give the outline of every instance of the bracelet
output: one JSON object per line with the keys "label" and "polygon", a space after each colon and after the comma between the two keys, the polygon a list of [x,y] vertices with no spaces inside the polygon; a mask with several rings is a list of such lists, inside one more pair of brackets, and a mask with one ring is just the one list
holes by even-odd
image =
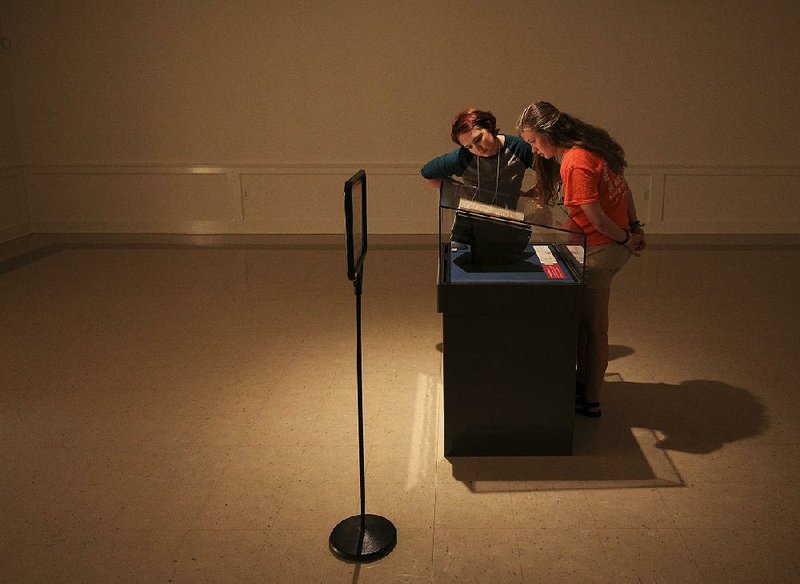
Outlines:
{"label": "bracelet", "polygon": [[630,230],[634,230],[638,228],[640,229],[644,227],[644,223],[643,223],[637,219],[629,224]]}
{"label": "bracelet", "polygon": [[631,235],[629,231],[625,230],[625,236],[624,240],[615,242],[620,245],[625,246],[629,243]]}

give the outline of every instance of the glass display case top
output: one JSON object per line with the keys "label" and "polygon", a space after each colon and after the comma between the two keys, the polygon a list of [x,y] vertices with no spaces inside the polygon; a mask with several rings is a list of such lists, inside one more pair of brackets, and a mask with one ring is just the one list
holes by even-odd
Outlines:
{"label": "glass display case top", "polygon": [[535,197],[523,193],[509,194],[476,187],[452,180],[442,180],[440,191],[440,207],[444,210],[455,211],[462,210],[479,212],[542,227],[548,227],[574,233],[580,237],[583,233],[579,226],[572,220],[564,207],[558,203],[543,204]]}
{"label": "glass display case top", "polygon": [[[513,194],[494,192],[454,181],[443,180],[440,189],[440,205],[439,232],[441,244],[450,246],[449,255],[463,265],[467,280],[497,278],[503,270],[502,264],[516,264],[517,273],[526,272],[524,263],[534,261],[544,272],[544,276],[551,280],[582,280],[585,257],[586,237],[578,225],[571,220],[565,208],[558,204],[542,204],[534,198],[522,193]],[[507,255],[504,260],[491,257],[498,247]],[[480,244],[482,259],[476,256]]]}

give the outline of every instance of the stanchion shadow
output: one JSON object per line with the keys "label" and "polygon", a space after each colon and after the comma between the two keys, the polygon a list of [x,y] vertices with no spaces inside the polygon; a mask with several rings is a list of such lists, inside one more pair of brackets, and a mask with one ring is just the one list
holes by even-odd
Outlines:
{"label": "stanchion shadow", "polygon": [[635,352],[633,348],[627,346],[621,345],[609,345],[609,361],[613,361],[617,359],[631,355]]}
{"label": "stanchion shadow", "polygon": [[66,246],[59,244],[51,244],[9,258],[4,260],[0,261],[0,275],[7,273],[19,268],[35,263],[35,262],[65,250]]}
{"label": "stanchion shadow", "polygon": [[574,488],[598,488],[682,486],[683,482],[669,455],[669,451],[693,453],[710,453],[728,444],[763,433],[768,426],[764,405],[747,390],[712,380],[689,380],[676,385],[662,383],[606,382],[603,393],[603,418],[591,419],[575,416],[573,456],[533,457],[450,457],[453,477],[466,483],[473,491],[514,490],[544,490]]}

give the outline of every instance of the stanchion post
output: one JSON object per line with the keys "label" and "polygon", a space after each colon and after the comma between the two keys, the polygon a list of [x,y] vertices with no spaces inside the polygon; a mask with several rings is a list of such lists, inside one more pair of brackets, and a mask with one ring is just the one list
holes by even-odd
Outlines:
{"label": "stanchion post", "polygon": [[[366,173],[362,170],[345,182],[345,214],[348,268],[348,278],[353,281],[356,300],[356,363],[357,385],[359,460],[360,514],[349,517],[340,522],[332,531],[329,538],[329,547],[334,554],[345,560],[359,562],[370,562],[385,556],[393,550],[397,541],[397,532],[395,526],[387,518],[366,513],[363,414],[362,337],[362,307],[361,303],[364,259],[367,247],[366,196]],[[360,229],[359,234],[353,233],[357,225]],[[354,197],[354,193],[360,195],[360,200]],[[354,212],[360,207],[361,214]]]}

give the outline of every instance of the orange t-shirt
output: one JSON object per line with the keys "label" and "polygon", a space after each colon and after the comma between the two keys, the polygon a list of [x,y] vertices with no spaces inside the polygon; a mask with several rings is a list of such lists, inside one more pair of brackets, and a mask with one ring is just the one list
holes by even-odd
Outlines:
{"label": "orange t-shirt", "polygon": [[623,174],[617,174],[610,169],[603,158],[582,148],[571,148],[564,152],[560,169],[564,195],[564,204],[568,209],[571,217],[587,236],[587,245],[609,244],[612,240],[599,232],[589,220],[581,208],[581,204],[599,202],[604,212],[621,228],[628,229],[628,185]]}

